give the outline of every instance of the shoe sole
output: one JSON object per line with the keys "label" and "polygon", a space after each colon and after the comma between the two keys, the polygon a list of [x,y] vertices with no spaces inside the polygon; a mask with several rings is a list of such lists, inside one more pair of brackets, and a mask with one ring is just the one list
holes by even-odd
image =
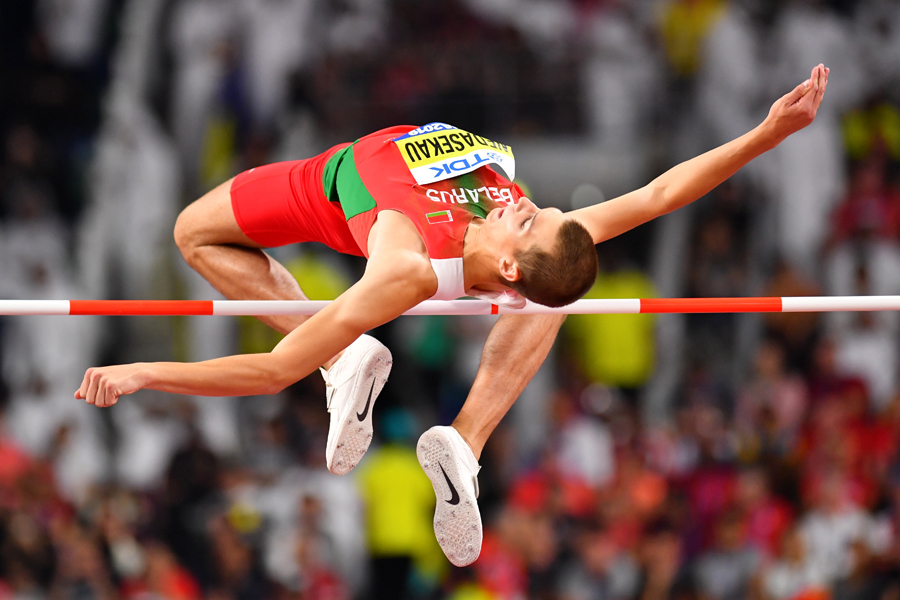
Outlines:
{"label": "shoe sole", "polygon": [[[334,447],[326,453],[326,461],[331,472],[338,475],[344,475],[350,472],[359,462],[365,454],[373,438],[372,416],[375,402],[386,382],[390,373],[392,364],[392,356],[389,349],[379,344],[369,349],[360,363],[350,396],[356,400],[352,403],[348,402],[340,419],[340,428],[334,437]],[[359,420],[358,416],[363,410],[367,410],[364,419]],[[371,398],[368,391],[371,389]]]}
{"label": "shoe sole", "polygon": [[[428,430],[420,438],[417,445],[417,456],[421,467],[432,483],[436,497],[436,505],[434,519],[434,531],[438,542],[449,561],[456,566],[461,567],[469,565],[477,559],[481,550],[483,535],[482,524],[476,498],[472,497],[463,484],[455,460],[451,459],[452,447],[449,439],[443,432]],[[446,480],[449,479],[459,496],[458,504],[452,505],[447,499],[453,499],[453,493]]]}

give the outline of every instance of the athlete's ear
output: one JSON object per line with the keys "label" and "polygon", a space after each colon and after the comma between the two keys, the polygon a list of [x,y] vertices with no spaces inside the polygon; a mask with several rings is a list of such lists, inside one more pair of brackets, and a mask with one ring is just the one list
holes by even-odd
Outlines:
{"label": "athlete's ear", "polygon": [[510,257],[501,257],[499,265],[499,271],[502,278],[509,282],[517,281],[522,277],[517,262]]}

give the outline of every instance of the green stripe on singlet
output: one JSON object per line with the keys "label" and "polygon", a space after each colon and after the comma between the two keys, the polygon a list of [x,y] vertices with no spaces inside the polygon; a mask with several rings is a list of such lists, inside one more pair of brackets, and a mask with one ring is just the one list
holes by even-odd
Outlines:
{"label": "green stripe on singlet", "polygon": [[345,215],[346,220],[375,208],[376,202],[363,183],[356,168],[353,150],[356,143],[335,153],[327,162],[324,170],[323,179],[324,192],[329,201],[335,201],[339,202]]}

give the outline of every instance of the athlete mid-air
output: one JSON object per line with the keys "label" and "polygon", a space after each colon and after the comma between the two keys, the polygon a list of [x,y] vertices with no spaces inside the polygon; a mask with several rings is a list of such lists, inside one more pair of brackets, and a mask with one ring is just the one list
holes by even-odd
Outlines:
{"label": "athlete mid-air", "polygon": [[[75,396],[99,407],[113,406],[121,396],[146,388],[181,394],[223,396],[273,394],[322,367],[331,419],[325,457],[330,471],[346,474],[360,461],[372,438],[372,407],[388,376],[392,361],[389,350],[365,332],[393,319],[423,300],[476,296],[516,305],[527,299],[550,306],[565,306],[588,292],[599,269],[594,245],[701,198],[751,160],[813,121],[827,85],[829,70],[818,64],[809,79],[775,102],[763,123],[742,137],[675,167],[640,189],[597,205],[566,213],[554,208],[538,209],[513,182],[516,164],[510,147],[441,123],[385,129],[312,158],[254,168],[217,187],[184,210],[176,223],[175,239],[186,261],[228,299],[305,300],[302,290],[286,269],[261,249],[307,241],[321,242],[338,251],[369,258],[363,278],[316,316],[272,316],[259,318],[286,336],[271,353],[232,356],[196,363],[140,363],[88,369]],[[420,437],[416,453],[438,496],[434,522],[436,536],[448,559],[459,567],[472,563],[481,552],[482,524],[476,501],[478,461],[485,442],[545,358],[565,317],[558,315],[509,315],[499,318],[486,342],[479,370],[467,401],[451,427],[432,427]]]}

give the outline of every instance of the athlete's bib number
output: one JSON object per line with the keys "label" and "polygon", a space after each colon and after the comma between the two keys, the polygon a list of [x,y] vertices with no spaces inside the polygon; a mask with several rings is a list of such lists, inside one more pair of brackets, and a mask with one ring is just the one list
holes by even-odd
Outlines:
{"label": "athlete's bib number", "polygon": [[444,123],[431,123],[411,131],[393,140],[397,145],[406,163],[418,184],[423,185],[437,182],[467,173],[487,164],[497,164],[511,182],[515,177],[515,162],[512,149],[508,146],[465,131]]}

